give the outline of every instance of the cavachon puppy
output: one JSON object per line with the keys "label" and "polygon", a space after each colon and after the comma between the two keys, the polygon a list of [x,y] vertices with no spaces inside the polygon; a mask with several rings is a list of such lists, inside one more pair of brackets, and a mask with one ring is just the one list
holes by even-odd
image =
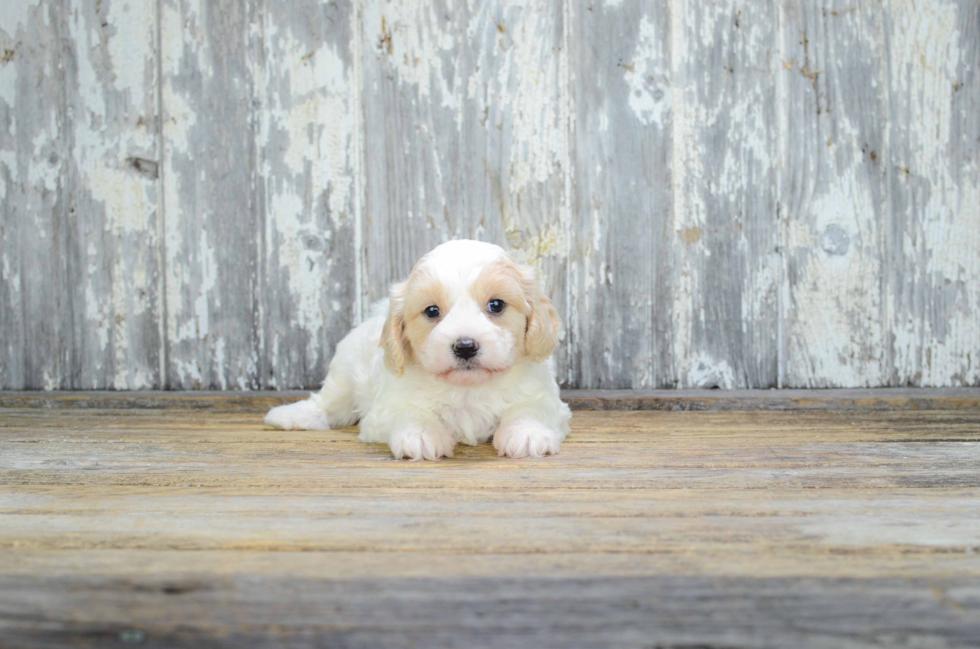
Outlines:
{"label": "cavachon puppy", "polygon": [[555,454],[569,431],[570,409],[560,399],[551,358],[561,323],[550,301],[539,291],[533,268],[520,265],[499,246],[477,241],[459,240],[442,244],[420,259],[406,281],[391,286],[390,299],[377,305],[375,314],[350,332],[338,346],[322,389],[304,401],[270,409],[264,422],[280,429],[325,429],[360,423],[360,441],[388,443],[395,458],[415,460],[451,457],[456,443],[474,445],[492,438],[499,455],[514,458]]}

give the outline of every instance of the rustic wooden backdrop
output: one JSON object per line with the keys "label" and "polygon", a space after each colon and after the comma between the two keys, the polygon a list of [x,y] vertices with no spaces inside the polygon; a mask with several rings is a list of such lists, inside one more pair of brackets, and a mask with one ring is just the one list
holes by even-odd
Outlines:
{"label": "rustic wooden backdrop", "polygon": [[538,265],[566,326],[558,367],[563,385],[593,388],[980,385],[980,11],[977,0],[719,0],[493,1],[149,0],[3,0],[0,14],[0,388],[287,388],[319,384],[336,343],[420,254],[449,237],[474,237],[502,243],[522,259]]}

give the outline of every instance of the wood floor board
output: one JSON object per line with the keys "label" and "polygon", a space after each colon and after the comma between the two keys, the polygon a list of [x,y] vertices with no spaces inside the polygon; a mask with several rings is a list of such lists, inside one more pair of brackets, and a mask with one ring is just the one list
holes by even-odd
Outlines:
{"label": "wood floor board", "polygon": [[[980,407],[980,387],[914,388],[739,390],[682,389],[660,390],[562,390],[562,397],[575,410],[647,410],[717,412],[740,411],[816,410],[829,411],[950,410],[974,410]],[[21,391],[0,391],[0,408],[85,409],[187,409],[229,412],[262,412],[273,406],[291,402],[308,397],[309,389],[269,392],[189,391],[90,391],[71,392]]]}
{"label": "wood floor board", "polygon": [[[980,602],[980,589],[968,579],[726,578],[670,575],[640,578],[528,578],[524,577],[319,580],[268,577],[259,584],[245,578],[214,578],[204,581],[136,581],[101,578],[11,578],[0,592],[0,605],[9,612],[0,623],[0,631],[11,645],[46,647],[133,644],[150,647],[199,647],[204,636],[208,647],[555,647],[789,647],[847,648],[894,646],[976,647],[980,636],[980,622],[972,612]],[[37,610],[73,610],[71,618],[58,625],[38,625],[47,618]],[[76,600],[83,596],[90,604],[79,611]]]}
{"label": "wood floor board", "polygon": [[395,462],[384,446],[360,444],[354,427],[333,431],[276,431],[264,427],[255,404],[236,396],[238,407],[36,407],[0,408],[0,647],[138,646],[145,647],[640,647],[980,647],[980,409],[957,407],[699,411],[695,409],[576,411],[571,434],[557,457],[515,461],[497,457],[490,445],[457,448],[456,457],[433,463]]}

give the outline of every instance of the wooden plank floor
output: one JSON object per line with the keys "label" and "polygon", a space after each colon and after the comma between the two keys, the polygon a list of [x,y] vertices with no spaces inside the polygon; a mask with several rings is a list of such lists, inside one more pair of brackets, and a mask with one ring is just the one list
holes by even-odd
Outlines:
{"label": "wooden plank floor", "polygon": [[354,428],[325,432],[280,432],[263,427],[257,400],[223,408],[108,408],[0,408],[0,647],[558,647],[980,647],[980,410],[958,400],[952,408],[701,412],[635,411],[576,411],[571,435],[558,456],[538,461],[497,459],[490,446],[459,447],[455,459],[421,464],[394,461],[384,446],[359,444]]}

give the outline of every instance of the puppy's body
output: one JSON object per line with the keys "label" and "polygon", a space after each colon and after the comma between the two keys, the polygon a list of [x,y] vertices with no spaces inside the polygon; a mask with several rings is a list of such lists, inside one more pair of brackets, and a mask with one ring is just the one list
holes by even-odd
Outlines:
{"label": "puppy's body", "polygon": [[360,441],[388,443],[396,458],[432,459],[451,455],[455,443],[474,445],[492,438],[500,454],[515,457],[555,454],[568,432],[569,408],[561,401],[550,358],[560,323],[546,298],[539,294],[530,269],[518,266],[500,247],[473,241],[453,241],[439,247],[421,259],[406,282],[393,286],[391,301],[379,304],[373,316],[354,329],[338,346],[322,390],[305,401],[272,409],[265,418],[267,424],[284,429],[323,429],[360,423]]}

